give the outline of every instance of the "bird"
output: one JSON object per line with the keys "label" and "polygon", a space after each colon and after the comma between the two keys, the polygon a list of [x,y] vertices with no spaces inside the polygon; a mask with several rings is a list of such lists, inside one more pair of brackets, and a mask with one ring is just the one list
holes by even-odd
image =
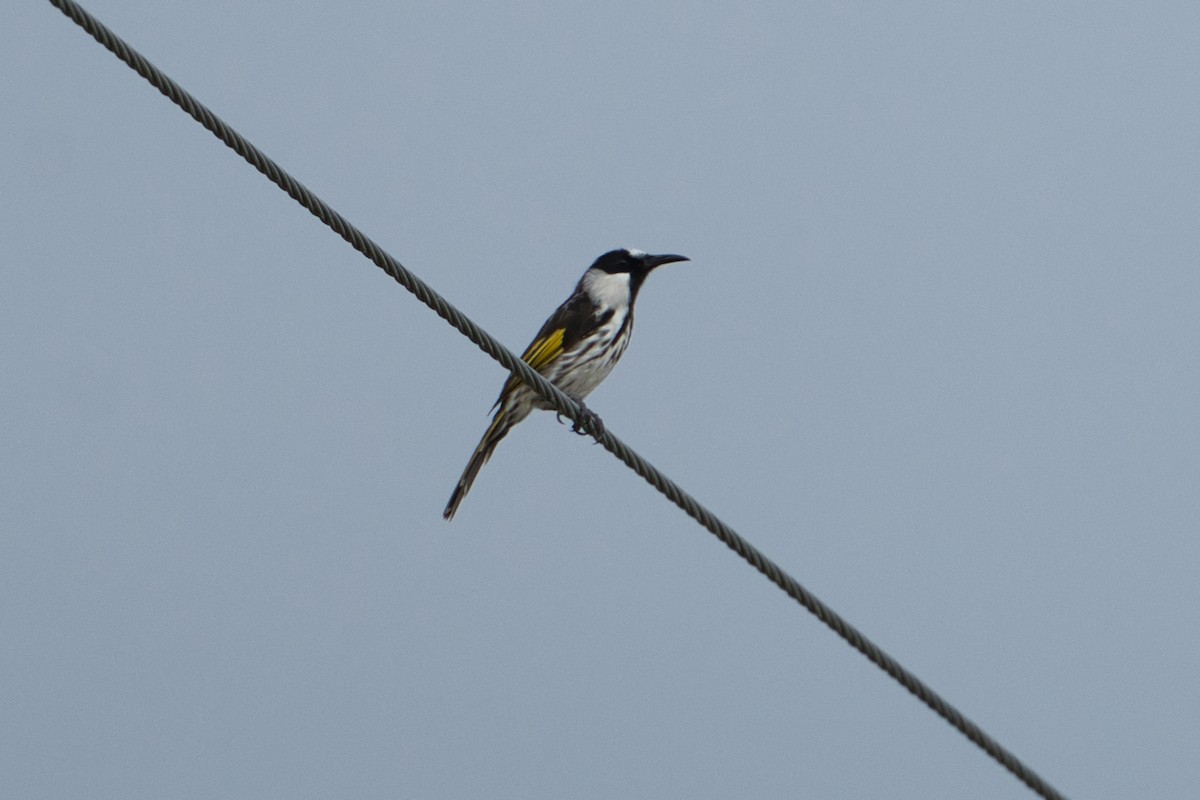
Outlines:
{"label": "bird", "polygon": [[[647,275],[661,265],[691,260],[684,256],[673,254],[654,255],[632,248],[610,250],[598,257],[583,274],[572,293],[548,318],[520,358],[579,404],[583,413],[572,429],[581,434],[592,433],[598,440],[603,431],[601,420],[583,404],[583,399],[607,377],[628,346],[633,325],[635,301]],[[505,383],[493,407],[494,415],[468,462],[443,512],[444,520],[451,520],[482,468],[503,438],[535,409],[554,410],[552,406],[513,373]]]}

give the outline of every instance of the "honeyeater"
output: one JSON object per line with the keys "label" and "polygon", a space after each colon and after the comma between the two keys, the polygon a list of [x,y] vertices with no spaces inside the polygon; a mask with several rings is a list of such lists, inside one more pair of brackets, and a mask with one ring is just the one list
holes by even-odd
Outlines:
{"label": "honeyeater", "polygon": [[[632,329],[634,303],[646,276],[657,267],[671,262],[688,261],[686,257],[672,254],[654,255],[634,249],[617,249],[601,255],[585,272],[572,293],[547,320],[523,354],[522,360],[582,405],[582,400],[608,375],[627,347]],[[493,407],[495,413],[458,482],[443,513],[445,519],[450,520],[471,487],[479,471],[508,432],[535,409],[553,408],[515,375],[510,375]],[[595,430],[602,430],[599,419],[584,407],[584,413]],[[578,421],[573,428],[577,432],[584,432]]]}

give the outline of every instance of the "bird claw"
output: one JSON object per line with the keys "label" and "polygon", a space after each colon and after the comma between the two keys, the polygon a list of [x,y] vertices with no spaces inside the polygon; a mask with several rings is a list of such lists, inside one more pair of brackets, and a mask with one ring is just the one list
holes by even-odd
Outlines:
{"label": "bird claw", "polygon": [[572,431],[579,435],[591,435],[598,440],[603,436],[604,430],[604,425],[600,417],[585,406],[582,410],[579,420],[575,421],[572,427]]}
{"label": "bird claw", "polygon": [[[578,398],[572,398],[580,405],[580,414],[578,419],[573,421],[571,430],[578,435],[591,435],[598,441],[603,435],[605,429],[602,421],[598,415],[592,411]],[[562,414],[556,411],[556,418],[559,423],[563,423]]]}

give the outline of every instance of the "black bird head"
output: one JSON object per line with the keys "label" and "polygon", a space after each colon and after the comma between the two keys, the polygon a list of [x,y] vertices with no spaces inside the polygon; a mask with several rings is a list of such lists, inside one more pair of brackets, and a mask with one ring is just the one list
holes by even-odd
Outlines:
{"label": "black bird head", "polygon": [[592,268],[601,270],[608,273],[635,272],[647,273],[653,269],[664,264],[689,260],[686,256],[672,254],[654,255],[639,250],[622,248],[610,251],[602,255],[593,263]]}
{"label": "black bird head", "polygon": [[635,296],[646,276],[655,268],[665,264],[690,260],[685,256],[673,254],[652,255],[639,250],[623,248],[610,251],[599,257],[590,268],[612,274],[629,273],[631,293]]}

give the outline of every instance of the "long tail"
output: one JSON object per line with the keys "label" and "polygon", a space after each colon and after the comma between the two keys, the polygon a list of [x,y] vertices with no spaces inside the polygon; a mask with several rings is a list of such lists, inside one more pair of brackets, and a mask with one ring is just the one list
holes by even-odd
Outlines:
{"label": "long tail", "polygon": [[450,521],[471,487],[482,466],[486,463],[497,446],[519,419],[514,420],[512,415],[502,407],[496,414],[472,455],[449,500],[443,514],[444,519]]}

